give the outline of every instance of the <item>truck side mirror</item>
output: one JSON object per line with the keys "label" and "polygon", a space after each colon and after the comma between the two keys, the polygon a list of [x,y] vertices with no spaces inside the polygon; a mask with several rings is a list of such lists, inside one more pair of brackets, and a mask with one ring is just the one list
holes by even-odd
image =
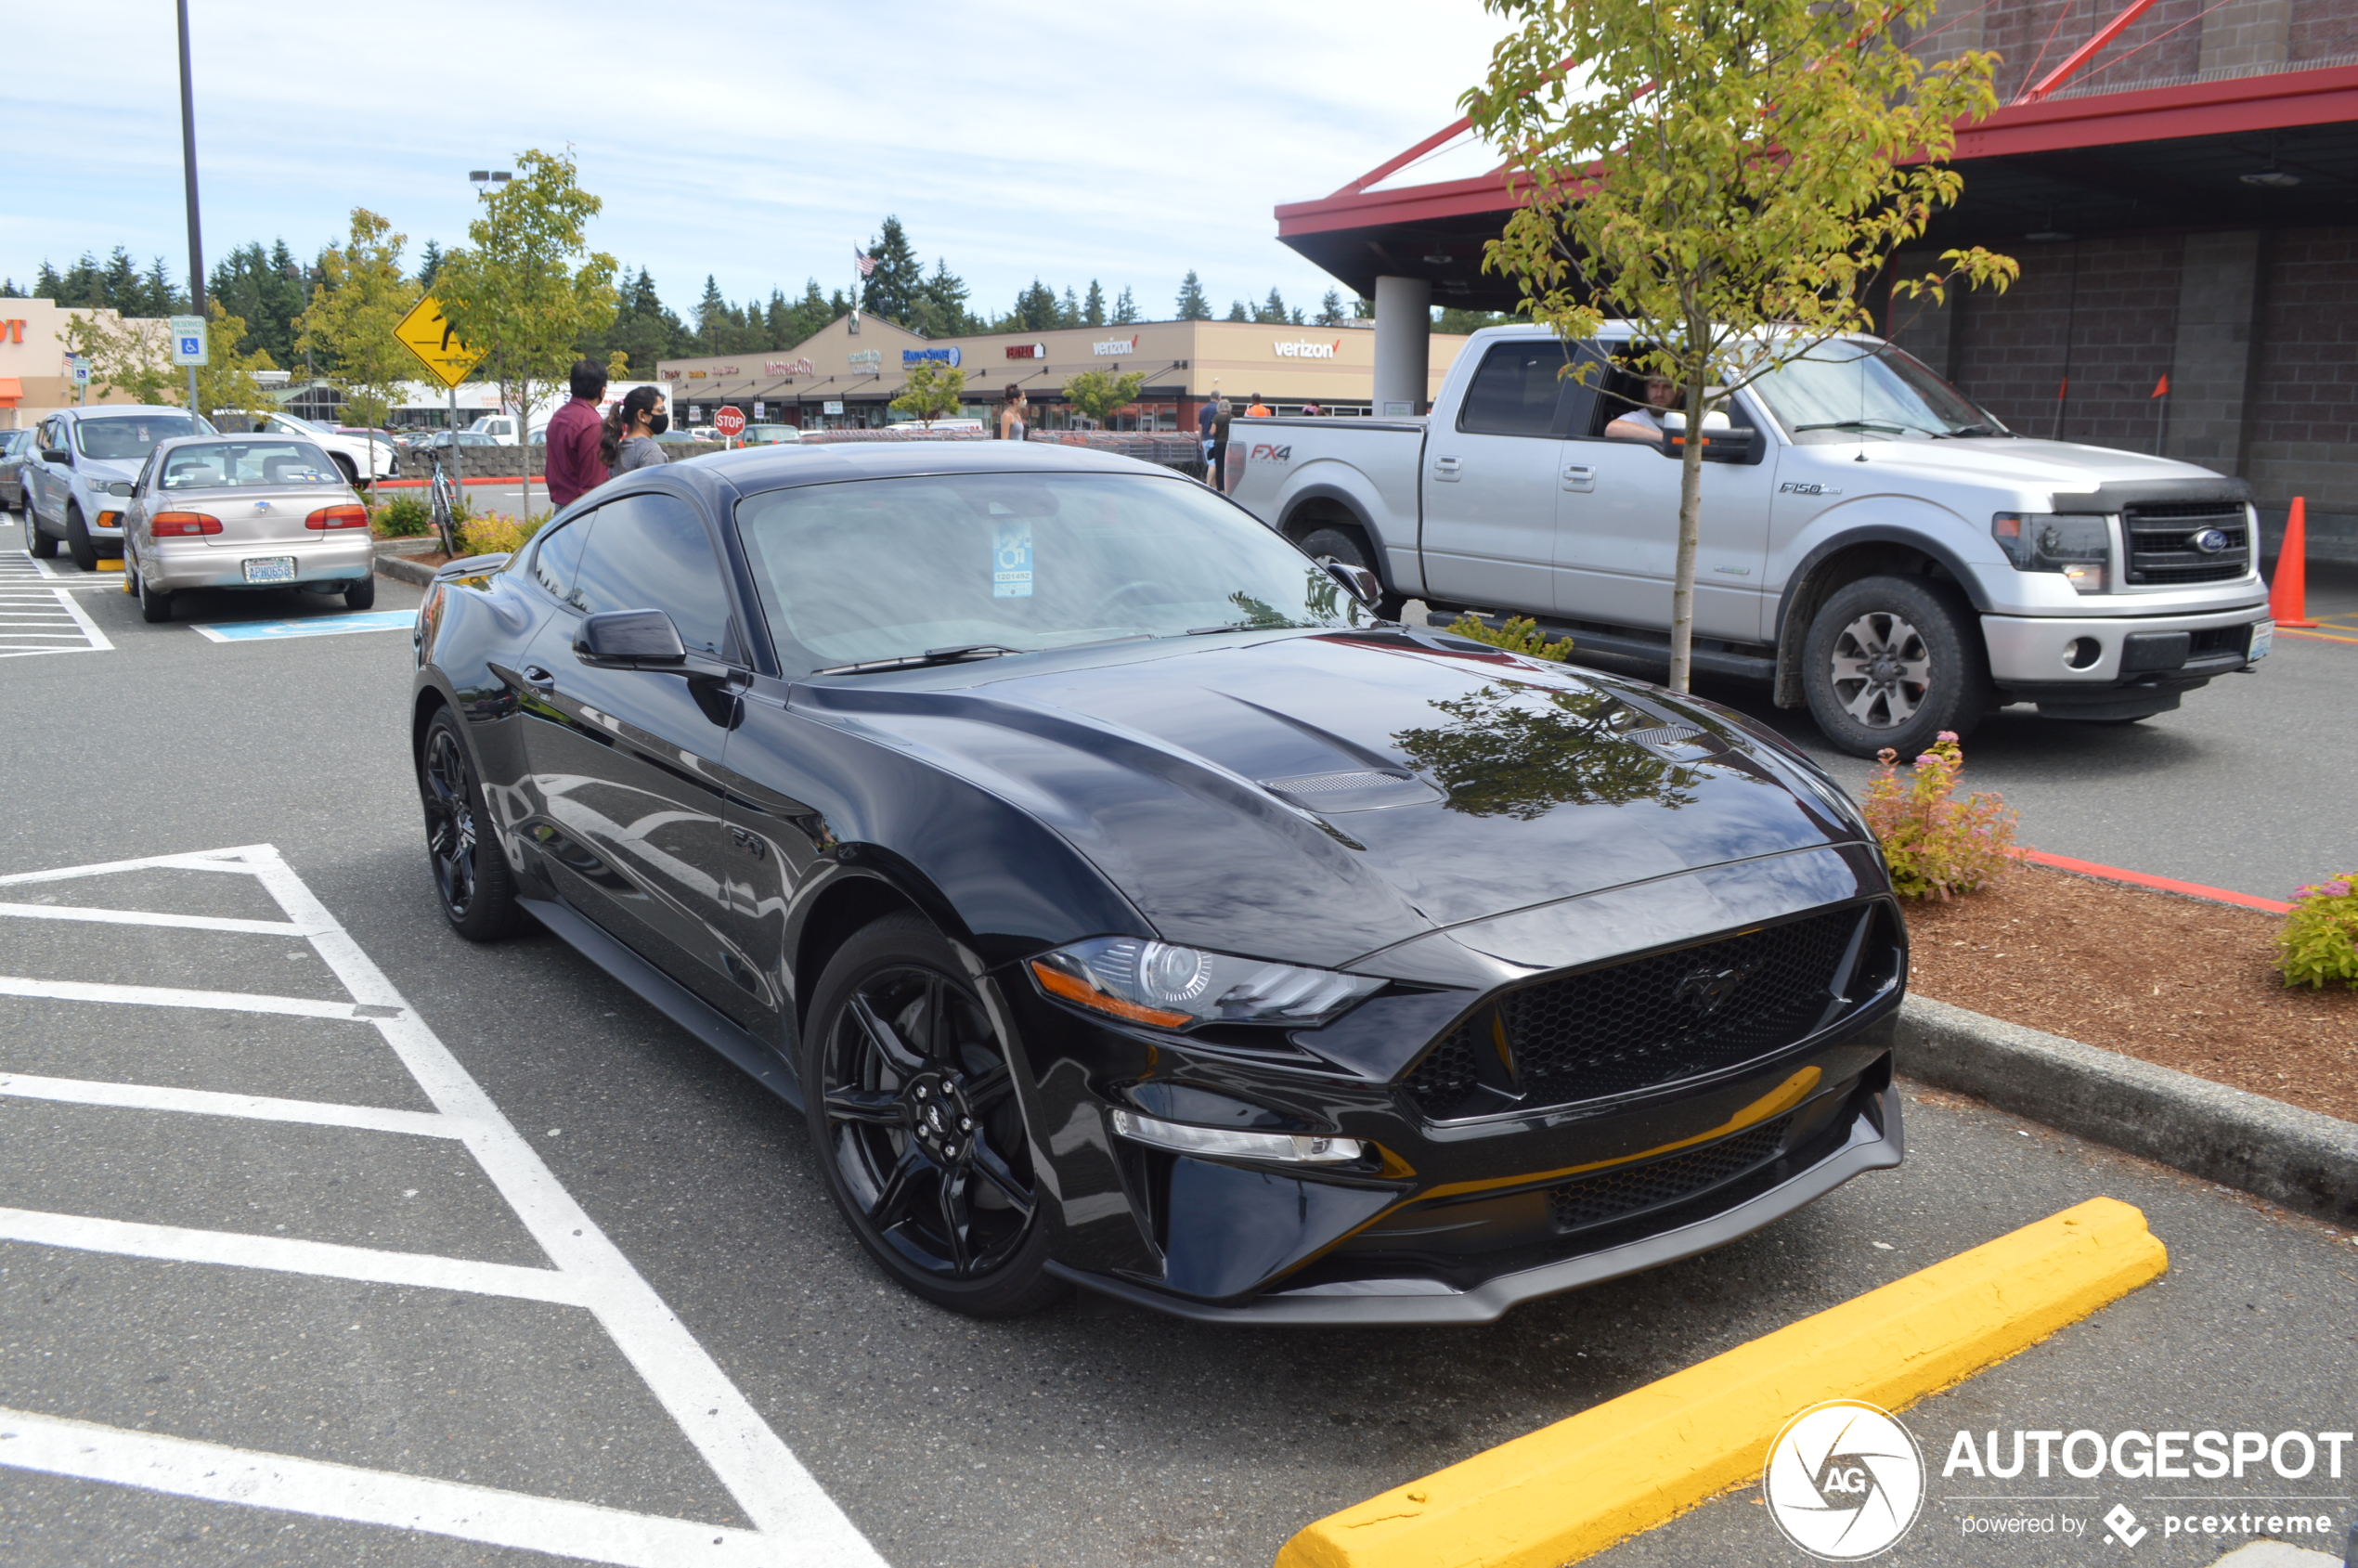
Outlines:
{"label": "truck side mirror", "polygon": [[[1704,415],[1701,434],[1704,462],[1756,463],[1765,453],[1767,447],[1761,432],[1754,427],[1735,427],[1723,411],[1715,410]],[[1681,459],[1686,437],[1684,412],[1673,410],[1663,415],[1664,433],[1659,449],[1665,458]]]}

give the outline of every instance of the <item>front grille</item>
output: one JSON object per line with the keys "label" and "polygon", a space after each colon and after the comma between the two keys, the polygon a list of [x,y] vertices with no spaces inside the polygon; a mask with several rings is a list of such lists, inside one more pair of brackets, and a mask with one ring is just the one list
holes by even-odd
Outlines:
{"label": "front grille", "polygon": [[[2140,505],[2123,509],[2128,551],[2127,582],[2137,585],[2162,586],[2237,578],[2248,574],[2251,558],[2248,512],[2240,502],[2210,501]],[[2197,534],[2214,527],[2226,536],[2226,547],[2216,552],[2201,552],[2192,542]]]}
{"label": "front grille", "polygon": [[[1409,1096],[1429,1118],[1479,1114],[1486,1084],[1496,1108],[1527,1108],[1614,1096],[1732,1067],[1800,1040],[1824,1022],[1844,955],[1861,919],[1875,919],[1874,942],[1897,949],[1885,921],[1852,906],[1636,960],[1505,990],[1443,1037],[1403,1083]],[[1875,954],[1861,965],[1872,975],[1890,972]]]}
{"label": "front grille", "polygon": [[1610,1171],[1563,1183],[1548,1190],[1550,1211],[1558,1225],[1566,1230],[1582,1228],[1686,1199],[1742,1175],[1775,1157],[1793,1118],[1788,1115],[1714,1144],[1634,1168]]}

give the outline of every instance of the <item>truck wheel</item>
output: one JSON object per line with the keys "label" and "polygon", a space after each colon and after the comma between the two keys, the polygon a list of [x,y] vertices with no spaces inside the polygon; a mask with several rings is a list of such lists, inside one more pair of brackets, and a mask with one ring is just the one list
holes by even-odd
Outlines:
{"label": "truck wheel", "polygon": [[28,495],[22,521],[25,531],[27,550],[32,556],[44,559],[54,558],[58,551],[58,540],[43,532]]}
{"label": "truck wheel", "polygon": [[1838,589],[1819,610],[1807,631],[1804,648],[1804,684],[1810,713],[1832,744],[1853,755],[1871,758],[1886,746],[1910,758],[1928,747],[1942,730],[1966,735],[1985,711],[1990,690],[1977,630],[1964,606],[1945,591],[1908,578],[1876,576]]}
{"label": "truck wheel", "polygon": [[[1315,559],[1330,559],[1343,564],[1358,566],[1374,573],[1380,582],[1384,575],[1375,554],[1356,529],[1330,526],[1315,527],[1297,540],[1299,548]],[[1405,601],[1387,587],[1376,612],[1384,617],[1395,616]]]}
{"label": "truck wheel", "polygon": [[66,522],[68,551],[75,565],[84,572],[96,572],[99,558],[96,543],[89,536],[84,521],[77,506],[69,506]]}

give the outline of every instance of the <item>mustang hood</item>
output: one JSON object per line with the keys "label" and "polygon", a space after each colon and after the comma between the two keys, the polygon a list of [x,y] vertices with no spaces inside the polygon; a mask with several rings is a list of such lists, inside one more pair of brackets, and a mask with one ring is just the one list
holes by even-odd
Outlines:
{"label": "mustang hood", "polygon": [[1707,865],[1855,838],[1848,825],[1718,716],[1648,688],[1437,637],[1369,631],[1132,646],[1083,668],[964,667],[914,682],[800,686],[798,709],[915,754],[1027,809],[1085,853],[1172,941],[1335,965],[1446,926]]}

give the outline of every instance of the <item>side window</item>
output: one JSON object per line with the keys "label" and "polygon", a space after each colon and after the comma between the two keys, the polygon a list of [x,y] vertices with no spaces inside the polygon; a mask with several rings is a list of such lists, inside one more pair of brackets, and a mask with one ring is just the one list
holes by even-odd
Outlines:
{"label": "side window", "polygon": [[134,482],[134,490],[136,495],[145,495],[148,491],[149,480],[155,467],[156,453],[151,451]]}
{"label": "side window", "polygon": [[584,546],[597,514],[593,512],[573,521],[537,540],[531,570],[540,586],[561,600],[569,599]]}
{"label": "side window", "polygon": [[684,500],[663,493],[643,493],[618,499],[600,508],[575,580],[571,602],[586,614],[641,608],[662,609],[670,616],[686,648],[733,662],[741,658],[732,628],[726,582],[701,519]]}
{"label": "side window", "polygon": [[1536,437],[1557,436],[1571,428],[1561,416],[1569,398],[1577,398],[1584,407],[1594,395],[1592,389],[1570,380],[1566,368],[1575,362],[1572,351],[1560,342],[1546,340],[1497,343],[1488,350],[1470,384],[1458,415],[1458,430],[1467,433]]}

